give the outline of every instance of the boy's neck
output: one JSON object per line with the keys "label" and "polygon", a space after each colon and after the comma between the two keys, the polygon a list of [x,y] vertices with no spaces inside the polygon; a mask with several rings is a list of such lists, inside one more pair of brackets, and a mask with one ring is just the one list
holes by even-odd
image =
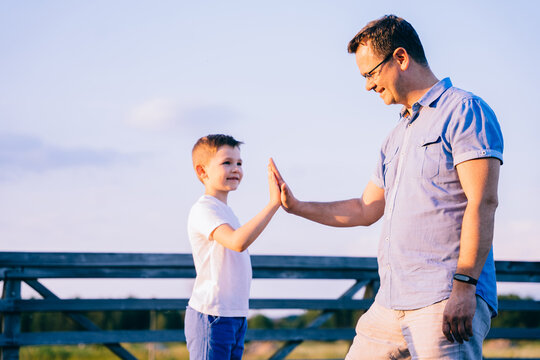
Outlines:
{"label": "boy's neck", "polygon": [[228,192],[217,191],[213,191],[210,189],[206,189],[205,191],[205,195],[208,195],[216,198],[226,204],[227,204],[227,202]]}

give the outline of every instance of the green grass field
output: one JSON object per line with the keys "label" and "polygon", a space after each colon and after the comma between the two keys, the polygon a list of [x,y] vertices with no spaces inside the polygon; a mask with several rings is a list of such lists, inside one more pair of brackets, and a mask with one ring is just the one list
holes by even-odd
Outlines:
{"label": "green grass field", "polygon": [[[92,345],[82,346],[54,346],[22,347],[20,354],[20,360],[114,360],[119,359],[103,346]],[[524,358],[540,358],[540,341],[527,341],[487,340],[484,346],[484,356],[489,357]],[[344,358],[350,343],[345,341],[329,342],[313,342],[309,341],[300,345],[289,355],[287,359],[314,359],[329,358],[333,359]],[[181,344],[135,344],[125,344],[126,348],[139,359],[152,359],[152,352],[154,360],[178,360],[189,359],[185,345]],[[279,347],[281,343],[261,342],[253,342],[246,344],[244,360],[260,360],[267,359]]]}

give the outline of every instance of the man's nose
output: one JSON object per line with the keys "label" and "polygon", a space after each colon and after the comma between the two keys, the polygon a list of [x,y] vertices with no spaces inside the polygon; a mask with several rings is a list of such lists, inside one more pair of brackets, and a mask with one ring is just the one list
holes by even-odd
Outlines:
{"label": "man's nose", "polygon": [[370,91],[375,89],[376,85],[371,78],[366,78],[365,81],[366,79],[365,87],[367,91]]}

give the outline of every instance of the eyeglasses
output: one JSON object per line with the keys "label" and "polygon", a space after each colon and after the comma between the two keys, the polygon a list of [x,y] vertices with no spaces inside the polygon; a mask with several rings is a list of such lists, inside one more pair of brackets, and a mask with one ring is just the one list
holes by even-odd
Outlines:
{"label": "eyeglasses", "polygon": [[364,78],[366,79],[370,79],[374,76],[373,72],[383,64],[389,60],[393,55],[393,52],[392,52],[386,56],[382,61],[371,70],[364,75]]}

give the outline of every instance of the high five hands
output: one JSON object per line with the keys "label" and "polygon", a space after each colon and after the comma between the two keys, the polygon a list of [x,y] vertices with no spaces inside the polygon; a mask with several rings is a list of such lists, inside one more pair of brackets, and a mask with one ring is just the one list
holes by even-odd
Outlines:
{"label": "high five hands", "polygon": [[284,210],[288,212],[293,211],[294,207],[298,205],[299,200],[295,198],[290,188],[283,179],[272,158],[270,158],[269,163],[269,168],[273,173],[280,189],[281,193],[281,205]]}

